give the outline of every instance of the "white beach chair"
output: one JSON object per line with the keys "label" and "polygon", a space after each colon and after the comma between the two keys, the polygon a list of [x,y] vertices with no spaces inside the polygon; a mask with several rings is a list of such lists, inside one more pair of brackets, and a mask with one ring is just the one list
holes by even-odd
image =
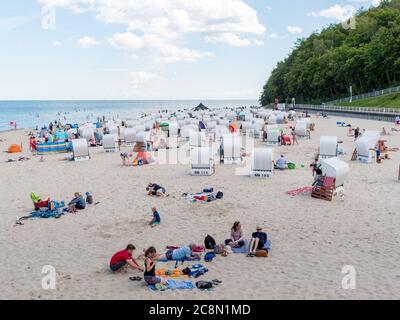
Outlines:
{"label": "white beach chair", "polygon": [[295,122],[295,132],[297,137],[300,138],[310,138],[310,132],[308,128],[308,122],[299,120]]}
{"label": "white beach chair", "polygon": [[241,137],[236,135],[228,134],[229,135],[224,135],[222,140],[222,144],[224,159],[224,164],[239,164],[241,161]]}
{"label": "white beach chair", "polygon": [[191,175],[198,176],[212,176],[215,172],[215,166],[214,161],[211,155],[211,147],[197,147],[190,150],[190,154],[191,164]]}
{"label": "white beach chair", "polygon": [[335,188],[334,195],[341,194],[339,193],[344,193],[344,182],[350,171],[350,167],[347,163],[336,157],[321,160],[321,165],[322,175],[336,179],[335,184]]}
{"label": "white beach chair", "polygon": [[376,159],[376,154],[373,149],[376,147],[377,142],[378,138],[369,136],[362,136],[356,140],[356,142],[357,160],[366,163],[373,163]]}
{"label": "white beach chair", "polygon": [[199,147],[204,147],[206,144],[206,136],[205,132],[196,132],[192,131],[190,134],[189,140],[189,144],[190,148]]}
{"label": "white beach chair", "polygon": [[265,142],[269,145],[278,145],[279,143],[280,132],[281,130],[279,126],[277,125],[268,125],[267,128],[267,142]]}
{"label": "white beach chair", "polygon": [[74,139],[72,141],[73,155],[74,161],[81,161],[88,160],[90,159],[88,143],[86,139]]}
{"label": "white beach chair", "polygon": [[103,136],[102,145],[105,152],[116,152],[117,150],[117,139],[118,141],[117,135],[113,134],[107,134]]}
{"label": "white beach chair", "polygon": [[136,136],[136,129],[134,128],[128,128],[126,129],[125,130],[125,145],[128,146],[132,146],[134,145],[136,141],[135,142]]}
{"label": "white beach chair", "polygon": [[93,140],[95,139],[94,132],[94,128],[88,127],[84,127],[81,132],[81,137],[87,141]]}
{"label": "white beach chair", "polygon": [[319,155],[321,159],[331,158],[333,157],[337,157],[338,151],[338,138],[335,136],[321,136],[320,138],[320,142]]}
{"label": "white beach chair", "polygon": [[251,164],[251,171],[250,176],[256,178],[272,178],[274,170],[274,149],[270,148],[255,148],[252,155]]}

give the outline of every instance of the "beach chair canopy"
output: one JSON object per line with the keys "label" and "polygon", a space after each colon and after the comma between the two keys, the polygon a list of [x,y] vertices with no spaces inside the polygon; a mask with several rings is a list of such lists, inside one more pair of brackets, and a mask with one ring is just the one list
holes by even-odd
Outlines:
{"label": "beach chair canopy", "polygon": [[270,148],[255,148],[252,155],[252,170],[255,171],[273,171],[273,169],[274,149]]}
{"label": "beach chair canopy", "polygon": [[169,127],[169,135],[172,136],[177,136],[178,134],[178,129],[179,127],[178,122],[170,122]]}
{"label": "beach chair canopy", "polygon": [[270,115],[268,119],[268,124],[277,124],[278,122],[277,116],[275,115]]}
{"label": "beach chair canopy", "polygon": [[208,147],[197,147],[192,149],[191,148],[190,155],[191,163],[192,167],[201,167],[208,166],[210,165],[211,153],[211,149]]}
{"label": "beach chair canopy", "polygon": [[95,129],[91,127],[83,127],[81,133],[81,137],[87,140],[88,142],[89,140],[94,138],[94,133]]}
{"label": "beach chair canopy", "polygon": [[192,147],[201,147],[205,145],[205,141],[206,137],[205,132],[196,132],[192,131],[191,133],[190,131],[189,141],[189,145]]}
{"label": "beach chair canopy", "polygon": [[340,159],[336,157],[334,157],[332,158],[325,159],[321,161],[321,166],[322,174],[327,176],[328,177],[335,178],[336,180],[336,187],[344,186],[344,182],[350,171],[350,168],[348,164]]}
{"label": "beach chair canopy", "polygon": [[362,137],[357,139],[356,144],[356,148],[358,156],[369,157],[370,153],[371,153],[371,149],[375,148],[377,141],[377,139],[373,137],[363,136]]}
{"label": "beach chair canopy", "polygon": [[146,132],[142,131],[141,132],[137,132],[135,136],[135,142],[144,143],[148,142],[147,141],[147,139]]}
{"label": "beach chair canopy", "polygon": [[302,136],[306,136],[307,134],[308,126],[307,122],[302,121],[298,120],[300,121],[296,121],[295,126],[295,131],[297,135]]}
{"label": "beach chair canopy", "polygon": [[74,158],[82,157],[86,157],[89,156],[89,151],[88,144],[86,139],[75,139],[73,140],[72,141],[72,146],[73,150]]}
{"label": "beach chair canopy", "polygon": [[319,152],[321,156],[337,157],[338,142],[338,138],[335,136],[321,136],[320,139],[320,150]]}
{"label": "beach chair canopy", "polygon": [[133,143],[135,142],[136,134],[136,129],[134,128],[128,128],[126,129],[125,130],[125,142],[128,143]]}
{"label": "beach chair canopy", "polygon": [[224,157],[228,158],[232,158],[236,159],[241,158],[241,140],[240,136],[232,135],[233,134],[223,135],[223,141]]}
{"label": "beach chair canopy", "polygon": [[116,143],[118,139],[117,135],[113,134],[107,134],[103,136],[102,144],[104,149],[112,149],[116,148]]}

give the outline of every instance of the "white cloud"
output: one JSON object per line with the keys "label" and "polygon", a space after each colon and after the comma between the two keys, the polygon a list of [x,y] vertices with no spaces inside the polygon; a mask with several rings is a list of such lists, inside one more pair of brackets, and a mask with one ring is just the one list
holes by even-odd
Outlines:
{"label": "white cloud", "polygon": [[321,10],[317,12],[312,12],[307,14],[310,16],[327,18],[335,20],[339,22],[345,21],[349,19],[355,14],[356,10],[353,6],[343,6],[336,4],[327,9]]}
{"label": "white cloud", "polygon": [[52,44],[53,47],[57,48],[62,47],[62,43],[59,41],[54,41]]}
{"label": "white cloud", "polygon": [[288,26],[287,28],[289,32],[295,34],[299,34],[303,33],[303,29],[299,27],[295,26]]}
{"label": "white cloud", "polygon": [[84,36],[86,37],[83,37],[78,40],[77,41],[77,47],[85,49],[90,48],[98,44],[98,42],[93,38],[88,36]]}
{"label": "white cloud", "polygon": [[259,40],[255,39],[245,39],[241,38],[237,35],[232,33],[222,33],[214,35],[210,36],[205,36],[205,41],[209,43],[220,43],[228,46],[237,47],[246,47],[254,45],[259,46],[263,45],[263,42]]}
{"label": "white cloud", "polygon": [[[115,47],[133,50],[146,49],[152,51],[157,59],[168,62],[177,61],[192,61],[212,56],[209,52],[202,52],[189,48],[185,48],[183,44],[186,37],[197,34],[201,35],[208,42],[217,43],[237,47],[256,45],[261,45],[262,41],[254,38],[264,35],[266,29],[258,20],[257,12],[242,0],[116,0],[37,0],[43,4],[50,4],[71,9],[76,13],[85,12],[92,12],[97,20],[109,24],[117,24],[126,28],[125,32],[115,34],[108,37],[108,42]],[[169,52],[172,56],[168,57]]]}

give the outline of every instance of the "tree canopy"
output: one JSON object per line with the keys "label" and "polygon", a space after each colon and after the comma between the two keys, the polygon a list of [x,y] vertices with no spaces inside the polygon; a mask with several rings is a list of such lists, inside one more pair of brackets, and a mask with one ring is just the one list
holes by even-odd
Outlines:
{"label": "tree canopy", "polygon": [[294,97],[298,103],[319,103],[349,96],[349,87],[353,85],[353,95],[397,85],[400,83],[400,0],[383,0],[379,6],[366,10],[361,9],[355,16],[355,28],[347,28],[342,24],[333,24],[325,28],[320,33],[315,32],[305,39],[298,39],[290,55],[282,61],[278,63],[264,86],[260,101],[264,105],[272,103],[276,97],[283,101],[290,100]]}

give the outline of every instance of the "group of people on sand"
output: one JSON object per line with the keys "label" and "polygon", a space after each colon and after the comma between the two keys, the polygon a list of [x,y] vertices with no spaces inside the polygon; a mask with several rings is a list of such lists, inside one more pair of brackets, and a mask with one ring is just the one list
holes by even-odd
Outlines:
{"label": "group of people on sand", "polygon": [[[148,248],[136,258],[133,255],[136,248],[133,244],[129,244],[124,250],[119,251],[113,255],[109,263],[110,271],[117,273],[123,272],[130,268],[143,272],[144,281],[149,285],[164,284],[166,283],[164,279],[156,275],[156,265],[157,261],[169,261],[198,260],[199,256],[192,251],[196,248],[196,244],[190,244],[173,250],[169,250],[162,254],[159,254],[154,246]],[[136,281],[140,281],[141,277],[132,277],[129,279]],[[143,265],[139,264],[139,259],[144,259]]]}
{"label": "group of people on sand", "polygon": [[[298,141],[296,132],[294,127],[290,127],[290,131],[291,130],[289,134],[285,134],[283,130],[280,131],[280,136],[278,137],[278,141],[279,145],[292,145],[299,144]],[[266,129],[264,128],[262,136],[263,140],[263,142],[267,142],[268,140],[268,133]]]}
{"label": "group of people on sand", "polygon": [[[264,248],[267,243],[267,234],[261,230],[263,230],[261,226],[257,226],[256,231],[252,235],[249,248],[248,257],[255,257],[258,250],[265,250],[268,255],[268,250]],[[225,240],[225,244],[229,250],[233,248],[243,248],[246,244],[243,233],[242,228],[240,221],[235,221],[232,227],[230,234],[230,238]]]}

